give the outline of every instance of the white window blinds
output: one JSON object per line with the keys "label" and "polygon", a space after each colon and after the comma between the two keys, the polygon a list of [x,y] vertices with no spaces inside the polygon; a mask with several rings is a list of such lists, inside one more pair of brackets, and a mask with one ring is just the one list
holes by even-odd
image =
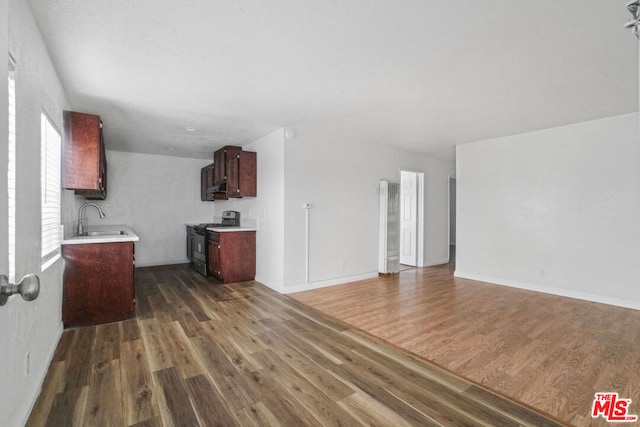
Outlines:
{"label": "white window blinds", "polygon": [[61,137],[46,115],[42,112],[41,117],[41,198],[42,220],[42,270],[46,268],[56,260],[60,252],[61,196]]}

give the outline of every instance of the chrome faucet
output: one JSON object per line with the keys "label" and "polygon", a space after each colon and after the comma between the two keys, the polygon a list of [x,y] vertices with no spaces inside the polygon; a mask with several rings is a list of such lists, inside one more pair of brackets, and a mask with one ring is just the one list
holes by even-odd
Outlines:
{"label": "chrome faucet", "polygon": [[98,211],[99,215],[101,219],[105,217],[104,213],[98,205],[94,203],[84,203],[80,208],[78,212],[78,214],[77,235],[82,235],[84,231],[84,226],[82,220],[82,215],[83,211],[86,207],[91,206],[95,207]]}

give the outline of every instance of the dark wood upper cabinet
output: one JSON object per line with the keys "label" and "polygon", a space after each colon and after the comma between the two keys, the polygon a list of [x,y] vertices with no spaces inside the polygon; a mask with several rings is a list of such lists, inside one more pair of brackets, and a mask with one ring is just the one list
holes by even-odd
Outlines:
{"label": "dark wood upper cabinet", "polygon": [[214,152],[214,164],[215,168],[214,175],[214,184],[217,185],[225,184],[227,181],[227,170],[226,165],[227,163],[227,159],[232,158],[238,155],[242,150],[242,148],[237,146],[226,146]]}
{"label": "dark wood upper cabinet", "polygon": [[225,173],[225,168],[221,165],[224,165],[226,157],[226,147],[214,152],[213,166],[218,165],[218,168],[214,168],[214,185],[219,185],[225,183],[226,178]]}
{"label": "dark wood upper cabinet", "polygon": [[213,164],[209,164],[211,165],[206,166],[201,169],[201,201],[215,201],[213,194],[207,190],[213,185],[213,177],[214,169]]}
{"label": "dark wood upper cabinet", "polygon": [[257,154],[254,152],[241,151],[232,157],[227,156],[226,161],[227,185],[227,195],[230,197],[255,197],[257,194]]}
{"label": "dark wood upper cabinet", "polygon": [[106,199],[107,193],[107,165],[101,120],[99,116],[71,111],[64,111],[63,182],[64,188],[74,190],[76,194],[82,195],[89,199]]}
{"label": "dark wood upper cabinet", "polygon": [[226,146],[214,153],[214,185],[219,186],[224,185],[226,196],[231,197],[255,197],[257,194],[257,154],[254,152],[243,151],[241,147],[233,146]]}
{"label": "dark wood upper cabinet", "polygon": [[215,169],[214,164],[209,164],[211,165],[206,166],[201,169],[201,201],[206,201],[225,200],[228,198],[226,192],[218,191],[212,193],[211,189],[214,185],[214,181]]}

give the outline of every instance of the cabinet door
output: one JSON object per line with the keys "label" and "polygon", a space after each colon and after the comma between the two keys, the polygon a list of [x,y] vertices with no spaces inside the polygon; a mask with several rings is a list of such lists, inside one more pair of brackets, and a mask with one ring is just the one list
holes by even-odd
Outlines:
{"label": "cabinet door", "polygon": [[226,168],[227,170],[227,193],[229,197],[255,197],[257,194],[257,152],[239,151],[236,155],[231,158],[227,156]]}
{"label": "cabinet door", "polygon": [[200,193],[201,201],[206,201],[207,199],[207,172],[206,167],[202,167],[204,168],[201,168],[200,181],[201,186],[200,189]]}
{"label": "cabinet door", "polygon": [[208,265],[209,271],[212,275],[221,280],[222,274],[221,269],[220,246],[220,233],[210,232],[207,233],[208,249]]}
{"label": "cabinet door", "polygon": [[84,326],[123,320],[129,317],[134,309],[135,294],[134,279],[134,246],[131,241],[121,243],[107,243],[68,245],[62,246],[62,255],[65,260],[64,267],[64,282],[62,316],[65,327]]}
{"label": "cabinet door", "polygon": [[99,116],[69,111],[64,111],[64,169],[63,182],[64,188],[78,190],[98,190],[98,181],[100,169],[100,120]]}
{"label": "cabinet door", "polygon": [[[214,186],[215,178],[215,164],[211,164],[208,168],[207,175],[207,186],[210,187]],[[214,193],[208,193],[208,199],[206,199],[210,201],[221,200],[227,200],[226,193],[222,192],[216,192]]]}
{"label": "cabinet door", "polygon": [[223,149],[217,150],[214,154],[214,185],[219,185],[225,182],[226,178],[225,167],[226,152],[226,148],[221,148]]}
{"label": "cabinet door", "polygon": [[106,199],[107,170],[105,150],[102,132],[102,126],[100,116],[69,111],[64,111],[64,139],[63,172],[63,188],[75,190],[76,194],[82,195],[87,198]]}
{"label": "cabinet door", "polygon": [[207,183],[208,187],[210,187],[214,185],[215,175],[215,168],[213,163],[207,167]]}
{"label": "cabinet door", "polygon": [[107,167],[106,152],[105,148],[103,132],[102,127],[102,121],[100,124],[100,167],[98,183],[98,192],[95,198],[106,199],[107,195]]}
{"label": "cabinet door", "polygon": [[220,274],[218,279],[224,283],[233,283],[254,280],[256,268],[256,248],[255,231],[243,231],[241,232],[228,232],[220,233],[220,240],[218,246],[218,260],[220,267]]}
{"label": "cabinet door", "polygon": [[214,194],[212,194],[207,190],[213,185],[214,177],[214,169],[213,164],[206,166],[201,169],[201,201],[214,201],[215,199]]}
{"label": "cabinet door", "polygon": [[218,279],[222,280],[221,262],[220,251],[220,243],[213,243],[210,259],[211,259],[211,266],[212,272]]}
{"label": "cabinet door", "polygon": [[257,152],[248,152],[244,151],[240,153],[239,188],[239,195],[243,197],[257,197]]}
{"label": "cabinet door", "polygon": [[231,155],[227,154],[225,164],[226,166],[227,194],[230,197],[240,197],[240,183],[239,179],[240,165],[240,152]]}

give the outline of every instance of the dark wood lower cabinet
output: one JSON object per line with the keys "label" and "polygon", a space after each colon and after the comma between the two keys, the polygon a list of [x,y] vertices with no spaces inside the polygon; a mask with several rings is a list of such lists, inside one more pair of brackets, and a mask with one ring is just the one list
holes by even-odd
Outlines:
{"label": "dark wood lower cabinet", "polygon": [[62,314],[64,327],[86,326],[123,320],[128,318],[132,315],[135,305],[134,264],[134,242],[118,242],[116,243],[107,243],[64,245],[62,249],[62,255],[65,261],[64,276],[63,307]]}
{"label": "dark wood lower cabinet", "polygon": [[212,275],[223,283],[233,283],[254,280],[256,271],[256,231],[250,231],[216,232],[208,231],[207,236],[208,244],[209,270]]}

